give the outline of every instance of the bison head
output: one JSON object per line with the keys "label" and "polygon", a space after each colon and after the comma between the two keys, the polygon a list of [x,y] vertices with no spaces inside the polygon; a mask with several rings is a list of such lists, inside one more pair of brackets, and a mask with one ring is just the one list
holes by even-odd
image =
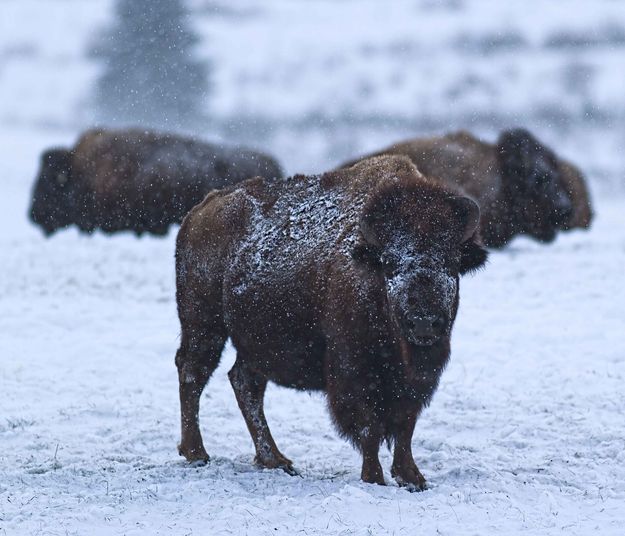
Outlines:
{"label": "bison head", "polygon": [[512,207],[514,223],[521,231],[543,242],[551,242],[555,237],[557,230],[565,227],[573,212],[573,207],[564,182],[557,157],[552,151],[543,145],[527,131],[522,129],[516,129],[503,132],[498,140],[498,154],[503,184]]}
{"label": "bison head", "polygon": [[40,171],[33,191],[30,217],[33,222],[41,227],[46,235],[50,235],[57,230],[72,224],[71,207],[74,194],[71,173],[71,151],[60,149],[47,150],[42,156]]}
{"label": "bison head", "polygon": [[565,185],[568,195],[571,200],[573,207],[571,218],[563,223],[562,230],[568,230],[578,228],[585,229],[589,228],[593,218],[593,214],[588,191],[583,173],[580,169],[571,163],[561,159],[559,161],[559,169]]}
{"label": "bison head", "polygon": [[354,249],[354,259],[365,263],[382,278],[391,319],[402,337],[415,345],[428,346],[449,337],[457,309],[459,275],[475,270],[485,263],[487,255],[478,238],[479,209],[477,204],[469,198],[452,194],[431,184],[397,184],[377,193],[366,206],[359,225],[363,241]]}

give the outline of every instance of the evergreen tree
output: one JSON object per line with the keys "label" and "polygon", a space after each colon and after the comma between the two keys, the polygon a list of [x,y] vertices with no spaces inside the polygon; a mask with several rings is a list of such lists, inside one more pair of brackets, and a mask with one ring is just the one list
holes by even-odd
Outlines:
{"label": "evergreen tree", "polygon": [[138,124],[144,126],[175,129],[192,127],[202,115],[201,106],[209,91],[208,66],[193,58],[193,47],[199,40],[188,26],[188,15],[182,0],[117,0],[115,21],[113,25],[96,46],[95,55],[104,61],[104,71],[98,81],[95,95],[99,121],[104,124]]}

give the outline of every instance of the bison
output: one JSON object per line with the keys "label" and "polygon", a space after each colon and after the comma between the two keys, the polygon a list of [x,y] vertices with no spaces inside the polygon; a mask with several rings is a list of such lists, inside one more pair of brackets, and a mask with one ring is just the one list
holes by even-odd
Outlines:
{"label": "bison", "polygon": [[237,350],[236,362],[228,375],[255,447],[257,465],[294,472],[292,462],[278,450],[265,420],[263,399],[267,381],[301,390],[316,390],[326,392],[332,417],[340,433],[362,452],[362,480],[370,483],[385,484],[378,453],[382,441],[394,446],[392,474],[399,484],[414,490],[424,489],[426,483],[411,454],[411,440],[418,415],[430,401],[450,355],[450,337],[459,302],[459,276],[483,266],[487,256],[478,235],[479,209],[476,203],[451,188],[422,176],[407,157],[387,156],[365,160],[352,167],[315,176],[297,176],[270,184],[260,177],[210,194],[185,217],[177,238],[176,255],[177,306],[181,327],[181,343],[176,355],[181,409],[181,440],[178,451],[190,461],[208,461],[198,422],[200,395],[218,363],[228,336]]}
{"label": "bison", "polygon": [[257,175],[269,178],[283,176],[280,167],[274,159],[262,153],[239,148],[226,148],[171,134],[162,134],[140,130],[113,130],[93,129],[85,132],[72,149],[50,149],[43,154],[38,178],[34,187],[30,217],[49,236],[57,230],[74,224],[81,230],[89,233],[99,229],[107,233],[129,230],[139,235],[143,233],[165,234],[171,224],[180,223],[185,214],[212,189],[226,186]]}
{"label": "bison", "polygon": [[[424,174],[461,187],[477,201],[481,210],[481,233],[485,244],[490,247],[501,248],[517,235],[525,234],[543,242],[551,242],[558,231],[577,227],[588,228],[592,215],[588,194],[582,175],[573,165],[559,158],[525,129],[515,129],[502,132],[496,144],[489,144],[464,131],[438,137],[415,139],[393,145],[373,155],[395,154],[408,156]],[[352,161],[342,166],[354,165]]]}
{"label": "bison", "polygon": [[588,189],[582,172],[573,164],[563,159],[559,159],[559,163],[560,177],[572,202],[573,210],[570,218],[562,226],[563,230],[581,229],[585,229],[589,228],[593,217],[593,213],[590,201]]}

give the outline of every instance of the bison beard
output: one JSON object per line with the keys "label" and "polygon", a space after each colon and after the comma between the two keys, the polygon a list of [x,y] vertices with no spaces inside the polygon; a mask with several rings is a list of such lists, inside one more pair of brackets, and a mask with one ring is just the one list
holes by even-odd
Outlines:
{"label": "bison beard", "polygon": [[451,329],[458,309],[458,276],[482,266],[487,258],[476,233],[480,213],[475,202],[422,176],[407,158],[392,156],[371,159],[345,170],[309,177],[299,176],[270,184],[261,179],[248,180],[236,187],[212,193],[185,218],[178,236],[176,253],[177,299],[182,334],[176,362],[179,371],[182,433],[179,450],[189,461],[208,460],[199,429],[199,397],[216,366],[228,336],[237,350],[236,363],[228,375],[256,449],[256,464],[295,473],[292,463],[278,449],[270,433],[262,406],[267,381],[298,389],[326,391],[329,408],[339,432],[363,453],[362,479],[367,482],[385,484],[377,453],[383,440],[394,446],[392,474],[399,484],[414,490],[424,489],[425,482],[412,457],[411,440],[418,415],[430,401],[449,357]]}

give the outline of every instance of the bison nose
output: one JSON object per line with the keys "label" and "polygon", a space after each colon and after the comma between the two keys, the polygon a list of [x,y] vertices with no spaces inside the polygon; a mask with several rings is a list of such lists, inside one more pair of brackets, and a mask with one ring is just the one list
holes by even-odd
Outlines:
{"label": "bison nose", "polygon": [[415,337],[437,337],[443,334],[446,323],[444,317],[441,315],[429,315],[425,316],[412,316],[407,322],[410,333]]}

